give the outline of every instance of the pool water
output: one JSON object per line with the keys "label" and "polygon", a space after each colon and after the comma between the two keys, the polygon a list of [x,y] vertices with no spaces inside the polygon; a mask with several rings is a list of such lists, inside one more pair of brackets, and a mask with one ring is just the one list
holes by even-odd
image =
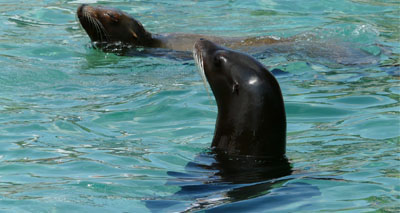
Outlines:
{"label": "pool water", "polygon": [[[293,0],[211,1],[152,1],[42,0],[38,1],[0,0],[0,167],[0,212],[175,212],[186,211],[238,212],[398,212],[400,183],[399,150],[400,127],[399,118],[400,66],[399,27],[400,3],[395,0],[322,0],[300,1]],[[101,4],[122,9],[137,18],[150,32],[181,32],[229,36],[266,36],[287,37],[300,35],[324,43],[331,43],[362,50],[375,59],[353,64],[344,64],[325,59],[323,55],[315,57],[301,53],[302,48],[289,52],[256,56],[270,70],[279,69],[285,72],[276,76],[282,89],[287,113],[287,154],[294,170],[293,174],[279,179],[245,184],[238,184],[207,181],[208,176],[197,179],[184,178],[184,174],[191,175],[188,165],[208,150],[212,139],[217,111],[214,97],[208,95],[194,62],[158,57],[128,57],[105,53],[91,48],[90,40],[77,21],[75,10],[82,3]],[[190,191],[184,184],[188,182],[198,189]]]}

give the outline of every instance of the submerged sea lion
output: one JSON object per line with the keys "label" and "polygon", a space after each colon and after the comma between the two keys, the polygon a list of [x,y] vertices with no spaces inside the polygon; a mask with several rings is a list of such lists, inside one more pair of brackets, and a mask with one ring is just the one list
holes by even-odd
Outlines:
{"label": "submerged sea lion", "polygon": [[[289,54],[288,56],[302,59],[312,58],[312,63],[321,62],[325,64],[327,60],[335,63],[349,65],[355,65],[378,62],[376,57],[353,46],[335,41],[316,40],[308,36],[300,35],[287,38],[279,38],[266,36],[262,37],[218,37],[209,35],[189,34],[183,33],[157,34],[151,33],[145,29],[141,23],[128,14],[118,9],[99,6],[92,6],[84,4],[77,9],[77,15],[80,23],[89,36],[95,47],[107,52],[111,52],[123,55],[128,55],[132,56],[139,55],[162,56],[177,59],[191,59],[191,52],[193,45],[198,39],[203,38],[232,49],[244,51],[259,58],[268,57],[272,54]],[[144,49],[134,47],[150,47]]]}
{"label": "submerged sea lion", "polygon": [[84,4],[78,8],[77,13],[78,18],[82,26],[90,37],[91,41],[102,47],[112,44],[119,44],[136,47],[137,46],[144,47],[163,48],[178,51],[191,51],[195,41],[201,38],[204,38],[232,48],[243,46],[256,46],[275,43],[284,41],[279,39],[275,39],[271,37],[247,38],[235,38],[219,37],[195,34],[176,33],[172,34],[153,34],[147,31],[140,22],[128,14],[118,9],[99,6],[92,6]]}

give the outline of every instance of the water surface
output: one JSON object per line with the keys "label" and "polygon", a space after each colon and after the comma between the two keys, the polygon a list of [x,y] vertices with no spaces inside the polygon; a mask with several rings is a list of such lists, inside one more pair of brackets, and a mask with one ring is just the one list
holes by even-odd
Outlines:
{"label": "water surface", "polygon": [[[394,212],[399,211],[399,82],[399,3],[395,1],[360,0],[320,1],[276,1],[272,0],[236,1],[52,1],[17,1],[1,0],[0,5],[0,143],[0,210],[6,212],[146,212],[157,208],[167,212],[177,212],[189,209],[216,211],[281,212]],[[181,61],[157,57],[124,57],[93,50],[88,37],[78,24],[75,12],[80,3],[96,3],[120,8],[140,20],[150,32],[177,32],[200,33],[225,36],[266,36],[288,37],[298,35],[312,38],[316,41],[330,43],[361,49],[378,60],[354,65],[337,63],[297,52],[255,56],[271,70],[277,68],[287,73],[277,76],[284,96],[288,121],[287,154],[296,173],[282,179],[243,185],[225,183],[215,184],[217,188],[179,196],[183,184],[169,184],[177,179],[170,174],[190,174],[185,166],[209,148],[212,139],[217,109],[213,97],[209,98],[193,61]],[[200,180],[193,185],[204,184]]]}

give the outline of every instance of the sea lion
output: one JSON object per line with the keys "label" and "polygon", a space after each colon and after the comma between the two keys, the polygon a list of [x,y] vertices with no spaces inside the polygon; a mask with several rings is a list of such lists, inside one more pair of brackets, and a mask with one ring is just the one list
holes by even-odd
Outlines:
{"label": "sea lion", "polygon": [[187,51],[191,52],[194,42],[199,39],[204,38],[210,40],[219,44],[227,46],[231,48],[238,48],[242,46],[257,46],[285,41],[281,39],[269,37],[247,38],[243,37],[234,38],[210,36],[206,35],[180,33],[166,34],[153,34],[146,30],[140,22],[128,14],[118,9],[106,7],[83,4],[77,8],[77,16],[82,26],[90,37],[91,41],[96,43],[96,46],[101,48],[118,45],[133,47],[143,47],[162,48],[177,51]]}
{"label": "sea lion", "polygon": [[[208,81],[217,103],[218,112],[214,135],[210,152],[201,154],[185,166],[185,173],[171,171],[167,173],[174,178],[166,184],[180,186],[180,190],[170,197],[153,198],[145,200],[147,206],[151,211],[159,212],[179,204],[179,200],[191,200],[195,202],[186,207],[185,212],[195,211],[215,208],[227,208],[221,203],[234,203],[238,201],[253,199],[262,196],[264,200],[280,198],[286,194],[281,194],[277,197],[276,191],[269,196],[269,191],[276,186],[284,186],[281,192],[293,195],[295,200],[319,195],[320,193],[317,187],[304,183],[287,183],[296,177],[291,175],[292,169],[285,154],[286,140],[286,117],[284,103],[280,87],[274,76],[260,63],[249,55],[220,46],[208,40],[202,39],[194,43],[193,55],[204,81]],[[294,201],[289,199],[285,202],[290,203]]]}
{"label": "sea lion", "polygon": [[[369,63],[376,63],[378,58],[358,48],[345,43],[334,41],[319,40],[315,38],[309,37],[307,33],[285,38],[267,36],[255,37],[220,37],[207,35],[180,33],[160,34],[152,33],[146,30],[140,22],[128,14],[118,9],[106,7],[83,4],[77,10],[77,15],[80,23],[89,36],[95,48],[99,48],[106,52],[111,52],[119,55],[136,56],[153,56],[166,57],[181,60],[192,60],[191,53],[193,45],[198,39],[203,38],[232,49],[243,51],[259,58],[263,58],[278,54],[288,54],[287,56],[295,59],[312,59],[311,63],[321,63],[330,66],[336,66],[330,62],[347,65],[357,65]],[[145,48],[135,48],[137,47],[147,47]]]}
{"label": "sea lion", "polygon": [[[288,54],[297,56],[301,58],[312,58],[314,63],[325,63],[326,59],[335,63],[347,65],[357,65],[369,63],[375,63],[379,60],[374,56],[356,47],[352,47],[345,43],[341,43],[336,41],[328,41],[320,40],[304,35],[297,35],[286,38],[282,38],[270,36],[252,37],[220,37],[208,35],[181,33],[159,34],[152,33],[146,30],[140,22],[128,14],[118,9],[106,7],[83,4],[77,8],[77,16],[82,26],[89,36],[95,47],[107,52],[111,52],[123,55],[129,55],[133,56],[138,55],[165,56],[177,59],[190,59],[190,53],[194,42],[201,38],[209,40],[232,49],[243,51],[255,56],[262,57],[267,57],[271,54]],[[149,47],[152,48],[138,51],[136,47]]]}
{"label": "sea lion", "polygon": [[203,79],[208,81],[216,100],[218,108],[218,113],[212,147],[221,150],[230,155],[234,155],[263,157],[273,159],[285,158],[286,138],[286,117],[284,103],[280,87],[274,76],[259,62],[249,55],[236,51],[225,48],[205,39],[201,39],[195,43],[193,52],[195,60],[200,68]]}

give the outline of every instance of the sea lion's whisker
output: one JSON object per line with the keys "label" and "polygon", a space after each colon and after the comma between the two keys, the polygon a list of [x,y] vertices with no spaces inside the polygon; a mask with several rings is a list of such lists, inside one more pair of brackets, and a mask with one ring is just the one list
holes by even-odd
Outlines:
{"label": "sea lion's whisker", "polygon": [[90,21],[95,28],[96,32],[99,36],[100,38],[100,42],[103,42],[103,37],[102,32],[97,22],[96,23],[96,19],[92,18],[94,17],[89,16]]}
{"label": "sea lion's whisker", "polygon": [[84,16],[89,23],[94,29],[97,34],[99,35],[100,41],[101,42],[103,42],[104,38],[103,40],[103,34],[105,34],[105,33],[100,27],[101,23],[99,23],[99,21],[94,18],[86,11],[84,12]]}
{"label": "sea lion's whisker", "polygon": [[106,38],[106,41],[110,41],[110,37],[109,35],[100,21],[96,19],[94,19],[97,23],[100,29],[103,33]]}
{"label": "sea lion's whisker", "polygon": [[87,11],[84,11],[83,16],[84,14],[84,17],[88,22],[90,26],[94,29],[97,34],[98,32],[98,30],[96,25],[93,21],[92,17],[90,15]]}
{"label": "sea lion's whisker", "polygon": [[196,65],[199,68],[197,69],[203,81],[204,86],[208,95],[211,104],[211,96],[209,91],[207,85],[208,84],[206,79],[204,67],[204,62],[202,56],[202,54],[197,54],[197,51],[195,50],[193,50],[193,54],[195,59]]}
{"label": "sea lion's whisker", "polygon": [[96,27],[97,34],[100,36],[100,42],[102,43],[104,41],[102,31],[99,26],[99,25],[96,20],[97,19],[91,18],[93,23]]}

